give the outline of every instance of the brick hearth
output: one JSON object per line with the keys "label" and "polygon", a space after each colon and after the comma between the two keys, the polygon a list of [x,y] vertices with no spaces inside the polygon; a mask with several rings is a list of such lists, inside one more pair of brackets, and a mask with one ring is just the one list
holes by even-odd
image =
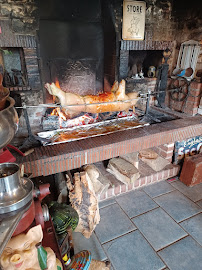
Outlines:
{"label": "brick hearth", "polygon": [[125,184],[116,179],[116,177],[111,174],[112,173],[107,172],[104,166],[101,162],[95,164],[99,169],[104,176],[111,182],[111,185],[107,191],[102,193],[100,196],[98,196],[99,201],[105,200],[129,191],[134,190],[147,185],[171,178],[171,179],[176,176],[178,175],[180,167],[179,165],[175,165],[171,164],[167,165],[163,170],[156,172],[152,169],[146,164],[143,161],[139,160],[139,165],[138,169],[140,174],[140,178],[130,184]]}
{"label": "brick hearth", "polygon": [[132,130],[117,132],[112,134],[66,143],[50,146],[36,148],[34,152],[26,157],[17,156],[17,163],[24,164],[26,173],[32,173],[32,177],[45,176],[73,169],[78,168],[85,164],[97,162],[121,155],[164,144],[182,140],[202,134],[202,121],[201,117],[190,117],[188,118],[175,120]]}

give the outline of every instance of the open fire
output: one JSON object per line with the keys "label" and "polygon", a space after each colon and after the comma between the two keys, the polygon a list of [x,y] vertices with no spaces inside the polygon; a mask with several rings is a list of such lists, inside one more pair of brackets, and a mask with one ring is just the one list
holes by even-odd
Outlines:
{"label": "open fire", "polygon": [[[57,107],[50,109],[48,109],[45,117],[43,120],[43,129],[50,131],[39,133],[38,135],[44,138],[49,139],[51,144],[75,140],[102,135],[114,132],[138,127],[144,125],[143,123],[139,123],[134,107],[138,99],[138,93],[134,92],[125,95],[125,81],[122,79],[121,83],[115,82],[110,92],[105,92],[98,95],[90,95],[82,96],[72,93],[65,92],[61,90],[58,80],[54,83],[45,85],[49,93],[59,99],[61,105],[54,105]],[[53,100],[56,101],[55,97]]]}
{"label": "open fire", "polygon": [[[49,121],[54,122],[53,128],[69,128],[77,126],[81,126],[94,123],[97,122],[98,118],[98,116],[96,115],[85,113],[82,114],[72,119],[71,118],[65,109],[66,108],[59,107],[55,107],[50,113],[48,112],[47,111],[46,116],[43,122],[43,126],[44,130],[48,130],[52,129],[50,127]],[[56,79],[55,86],[59,89],[61,89],[60,84],[57,78]],[[53,94],[53,102],[56,102],[56,98]]]}
{"label": "open fire", "polygon": [[60,84],[57,78],[56,82],[51,84],[46,84],[46,88],[53,97],[53,102],[59,99],[61,106],[56,107],[52,111],[47,113],[45,118],[43,122],[43,126],[45,130],[50,129],[49,121],[54,122],[53,128],[66,128],[94,123],[109,119],[135,116],[135,111],[134,106],[138,99],[138,93],[129,93],[127,96],[125,93],[125,83],[124,79],[119,85],[116,81],[111,89],[111,92],[104,92],[98,95],[90,95],[82,96],[72,93],[68,93],[61,90]]}

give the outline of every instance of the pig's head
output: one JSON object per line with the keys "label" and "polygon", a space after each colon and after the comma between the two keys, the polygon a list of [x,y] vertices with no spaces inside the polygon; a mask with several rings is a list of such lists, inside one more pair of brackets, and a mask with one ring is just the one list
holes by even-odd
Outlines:
{"label": "pig's head", "polygon": [[39,225],[32,228],[25,234],[21,234],[14,237],[10,239],[10,240],[6,246],[0,258],[0,263],[3,269],[6,270],[16,270],[35,269],[38,264],[38,257],[36,245],[42,241],[43,235],[41,225]]}

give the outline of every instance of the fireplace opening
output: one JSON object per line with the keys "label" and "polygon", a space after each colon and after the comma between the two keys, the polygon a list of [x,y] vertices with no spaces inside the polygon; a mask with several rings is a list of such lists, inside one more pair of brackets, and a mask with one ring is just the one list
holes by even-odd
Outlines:
{"label": "fireplace opening", "polygon": [[23,48],[1,48],[0,55],[0,64],[4,75],[3,80],[3,85],[11,90],[27,90],[28,82],[27,77],[27,73]]}
{"label": "fireplace opening", "polygon": [[[42,65],[41,74],[43,83],[59,81],[61,88],[66,92],[76,93],[82,95],[91,94],[95,94],[103,91],[104,65],[104,40],[101,16],[101,4],[99,0],[89,0],[87,6],[82,0],[74,1],[66,1],[62,0],[58,1],[55,0],[51,1],[45,0],[40,2],[40,26],[39,30],[40,48],[40,56]],[[45,101],[49,102],[51,98],[46,91],[45,94]],[[49,10],[46,6],[50,6]]]}
{"label": "fireplace opening", "polygon": [[49,61],[49,66],[51,82],[56,82],[58,81],[62,90],[66,92],[72,92],[76,93],[80,95],[95,94],[96,90],[96,76],[95,72],[96,68],[96,61],[92,59],[84,59],[75,61],[73,60],[62,58],[56,58]]}
{"label": "fireplace opening", "polygon": [[140,78],[143,77],[156,77],[158,67],[162,64],[163,56],[163,50],[144,50],[146,51],[140,50],[130,50],[129,54],[128,71],[128,77]]}

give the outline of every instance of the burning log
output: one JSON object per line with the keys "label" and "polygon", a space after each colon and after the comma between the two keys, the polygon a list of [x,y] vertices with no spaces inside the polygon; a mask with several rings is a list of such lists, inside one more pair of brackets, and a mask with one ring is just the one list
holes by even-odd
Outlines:
{"label": "burning log", "polygon": [[77,212],[79,216],[79,223],[75,231],[77,232],[81,232],[86,238],[90,238],[90,237],[96,226],[99,223],[100,219],[98,203],[92,184],[86,176],[86,172],[82,172],[80,173],[75,173],[74,176],[74,187],[71,183],[71,179],[67,176],[67,185],[69,189],[69,198],[72,206]]}
{"label": "burning log", "polygon": [[[111,92],[105,92],[98,95],[90,95],[82,96],[72,93],[67,93],[63,91],[59,88],[53,83],[49,84],[48,82],[45,86],[49,93],[54,96],[58,97],[62,106],[73,105],[65,110],[69,117],[73,117],[77,115],[82,112],[95,113],[102,113],[107,112],[122,111],[127,110],[131,107],[135,105],[138,99],[138,93],[134,92],[125,94],[125,80],[122,80],[119,85],[116,81],[112,87]],[[72,106],[76,104],[78,106]]]}

